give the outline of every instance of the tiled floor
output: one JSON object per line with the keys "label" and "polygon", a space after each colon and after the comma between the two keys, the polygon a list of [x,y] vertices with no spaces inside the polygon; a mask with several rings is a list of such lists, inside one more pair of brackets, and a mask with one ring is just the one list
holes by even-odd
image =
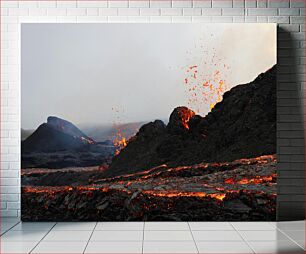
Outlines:
{"label": "tiled floor", "polygon": [[1,253],[125,253],[239,253],[305,253],[305,221],[283,222],[189,222],[95,222],[24,223],[20,222],[16,219],[1,218]]}

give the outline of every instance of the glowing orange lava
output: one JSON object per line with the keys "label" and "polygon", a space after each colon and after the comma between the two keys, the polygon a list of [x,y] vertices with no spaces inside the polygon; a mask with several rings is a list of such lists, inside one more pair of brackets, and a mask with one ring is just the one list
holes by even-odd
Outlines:
{"label": "glowing orange lava", "polygon": [[[206,115],[207,111],[213,109],[217,103],[221,101],[224,93],[229,90],[229,86],[226,81],[226,79],[229,68],[226,64],[222,63],[223,59],[218,59],[216,53],[213,54],[213,56],[209,55],[206,56],[204,52],[202,58],[197,61],[202,62],[195,65],[191,65],[186,67],[186,75],[183,82],[186,87],[187,92],[189,97],[188,98],[187,105],[197,113],[201,115]],[[206,58],[210,58],[211,61],[205,60]]]}
{"label": "glowing orange lava", "polygon": [[226,194],[222,193],[215,193],[209,194],[202,192],[187,192],[169,191],[158,191],[160,192],[154,191],[143,191],[144,195],[145,194],[162,197],[170,197],[168,198],[177,197],[201,197],[199,198],[207,197],[214,198],[222,201],[225,198]]}
{"label": "glowing orange lava", "polygon": [[113,121],[113,126],[116,131],[114,140],[113,141],[113,145],[116,147],[115,156],[118,155],[123,148],[126,147],[128,142],[126,137],[124,135],[120,127],[121,118],[120,115],[124,110],[116,107],[112,107],[112,111],[114,112],[116,119],[117,120]]}
{"label": "glowing orange lava", "polygon": [[189,129],[189,124],[188,124],[190,120],[195,114],[193,111],[186,108],[182,108],[179,112],[179,116],[183,125],[186,128],[184,129]]}

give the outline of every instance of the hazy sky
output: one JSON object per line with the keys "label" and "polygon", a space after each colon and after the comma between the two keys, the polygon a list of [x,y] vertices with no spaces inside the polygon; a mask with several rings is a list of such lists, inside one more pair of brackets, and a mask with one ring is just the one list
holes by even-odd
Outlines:
{"label": "hazy sky", "polygon": [[[276,25],[272,24],[22,24],[21,44],[22,63],[21,72],[22,128],[31,129],[38,127],[50,115],[61,117],[74,123],[111,123],[115,121],[128,122],[161,119],[167,119],[174,108],[181,105],[187,105],[189,97],[184,81],[189,66],[197,65],[199,69],[198,78],[192,82],[204,83],[215,71],[220,71],[219,78],[226,81],[228,88],[252,81],[258,74],[267,70],[276,63]],[[200,109],[204,116],[209,110],[209,104]]]}

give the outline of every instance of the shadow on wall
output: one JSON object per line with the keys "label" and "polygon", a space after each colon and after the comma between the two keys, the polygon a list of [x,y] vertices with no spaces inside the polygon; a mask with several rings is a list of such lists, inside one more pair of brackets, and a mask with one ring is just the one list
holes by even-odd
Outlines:
{"label": "shadow on wall", "polygon": [[300,41],[294,40],[290,32],[282,28],[278,27],[277,36],[278,40],[277,55],[278,57],[277,64],[277,155],[278,159],[277,204],[277,220],[300,220],[305,218],[305,192],[304,149],[305,140],[304,137],[304,101],[303,94],[304,90],[303,85],[305,74],[301,74],[303,65],[300,65],[299,53],[296,49]]}

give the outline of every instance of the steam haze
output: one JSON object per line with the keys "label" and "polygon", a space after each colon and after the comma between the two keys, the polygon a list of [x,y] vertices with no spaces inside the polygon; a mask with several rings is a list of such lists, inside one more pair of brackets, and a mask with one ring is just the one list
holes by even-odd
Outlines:
{"label": "steam haze", "polygon": [[156,119],[167,119],[174,108],[183,105],[187,105],[188,97],[184,83],[187,67],[195,64],[200,65],[204,57],[209,62],[215,54],[217,60],[204,70],[209,74],[225,63],[230,68],[222,73],[230,87],[250,82],[261,73],[272,67],[276,62],[276,25],[272,24],[89,24],[22,24],[21,35],[21,104],[22,129],[35,129],[51,115],[60,117],[77,124],[103,123],[109,124],[115,121],[127,122],[150,121]]}

